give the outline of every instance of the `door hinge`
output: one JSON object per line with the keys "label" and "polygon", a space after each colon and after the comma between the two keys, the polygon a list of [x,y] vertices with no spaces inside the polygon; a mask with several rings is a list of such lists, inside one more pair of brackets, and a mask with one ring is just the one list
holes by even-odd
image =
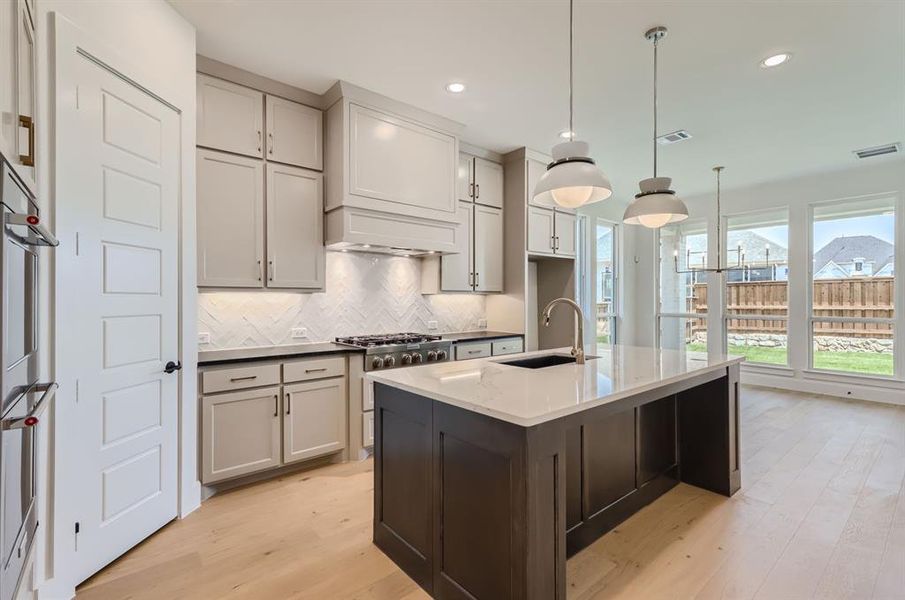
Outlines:
{"label": "door hinge", "polygon": [[80,524],[79,522],[75,522],[74,526],[74,530],[75,534],[79,534],[80,532]]}

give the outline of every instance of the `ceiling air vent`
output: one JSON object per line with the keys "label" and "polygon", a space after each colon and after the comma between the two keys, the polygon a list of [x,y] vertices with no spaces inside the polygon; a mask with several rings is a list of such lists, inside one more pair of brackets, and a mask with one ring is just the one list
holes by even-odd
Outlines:
{"label": "ceiling air vent", "polygon": [[684,130],[678,130],[673,132],[661,135],[656,138],[657,143],[664,145],[672,144],[689,139],[693,136]]}
{"label": "ceiling air vent", "polygon": [[858,158],[863,159],[887,154],[896,153],[901,151],[901,143],[893,143],[885,145],[855,150],[854,153]]}

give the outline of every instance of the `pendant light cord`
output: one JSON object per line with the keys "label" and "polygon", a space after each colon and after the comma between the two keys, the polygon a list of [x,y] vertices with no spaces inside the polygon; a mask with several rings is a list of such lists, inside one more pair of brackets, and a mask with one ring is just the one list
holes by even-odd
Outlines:
{"label": "pendant light cord", "polygon": [[655,179],[657,175],[658,158],[657,155],[657,139],[658,117],[657,73],[658,65],[658,45],[659,37],[654,37],[653,44],[654,48],[653,63],[654,91],[653,89],[654,107],[653,132],[653,156],[654,162],[653,167],[653,175]]}
{"label": "pendant light cord", "polygon": [[717,197],[716,201],[717,215],[717,267],[718,273],[722,268],[722,252],[721,213],[720,199],[721,195],[721,175],[722,167],[713,168],[715,169],[717,176]]}
{"label": "pendant light cord", "polygon": [[573,89],[574,71],[573,62],[574,46],[573,42],[574,32],[574,19],[573,15],[574,9],[574,0],[570,0],[569,17],[570,22],[569,33],[569,44],[570,48],[569,67],[569,113],[569,129],[570,141],[574,141],[575,135],[573,124],[574,102],[573,98],[574,94]]}

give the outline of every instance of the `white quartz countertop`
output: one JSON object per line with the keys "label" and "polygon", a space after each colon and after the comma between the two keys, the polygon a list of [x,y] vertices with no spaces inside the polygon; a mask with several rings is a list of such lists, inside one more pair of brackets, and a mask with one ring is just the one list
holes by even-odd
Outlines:
{"label": "white quartz countertop", "polygon": [[528,427],[611,402],[711,371],[724,369],[729,365],[743,361],[744,357],[631,346],[600,346],[593,353],[597,358],[588,358],[584,366],[572,363],[537,369],[500,364],[506,361],[548,354],[569,354],[568,348],[461,361],[453,361],[368,373],[371,380],[515,424]]}

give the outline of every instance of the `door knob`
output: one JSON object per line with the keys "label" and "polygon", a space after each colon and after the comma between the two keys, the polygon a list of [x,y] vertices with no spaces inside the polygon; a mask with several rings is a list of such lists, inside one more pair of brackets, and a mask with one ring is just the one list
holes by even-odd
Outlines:
{"label": "door knob", "polygon": [[174,372],[182,369],[182,364],[178,361],[176,362],[170,361],[165,365],[164,372],[170,374]]}

